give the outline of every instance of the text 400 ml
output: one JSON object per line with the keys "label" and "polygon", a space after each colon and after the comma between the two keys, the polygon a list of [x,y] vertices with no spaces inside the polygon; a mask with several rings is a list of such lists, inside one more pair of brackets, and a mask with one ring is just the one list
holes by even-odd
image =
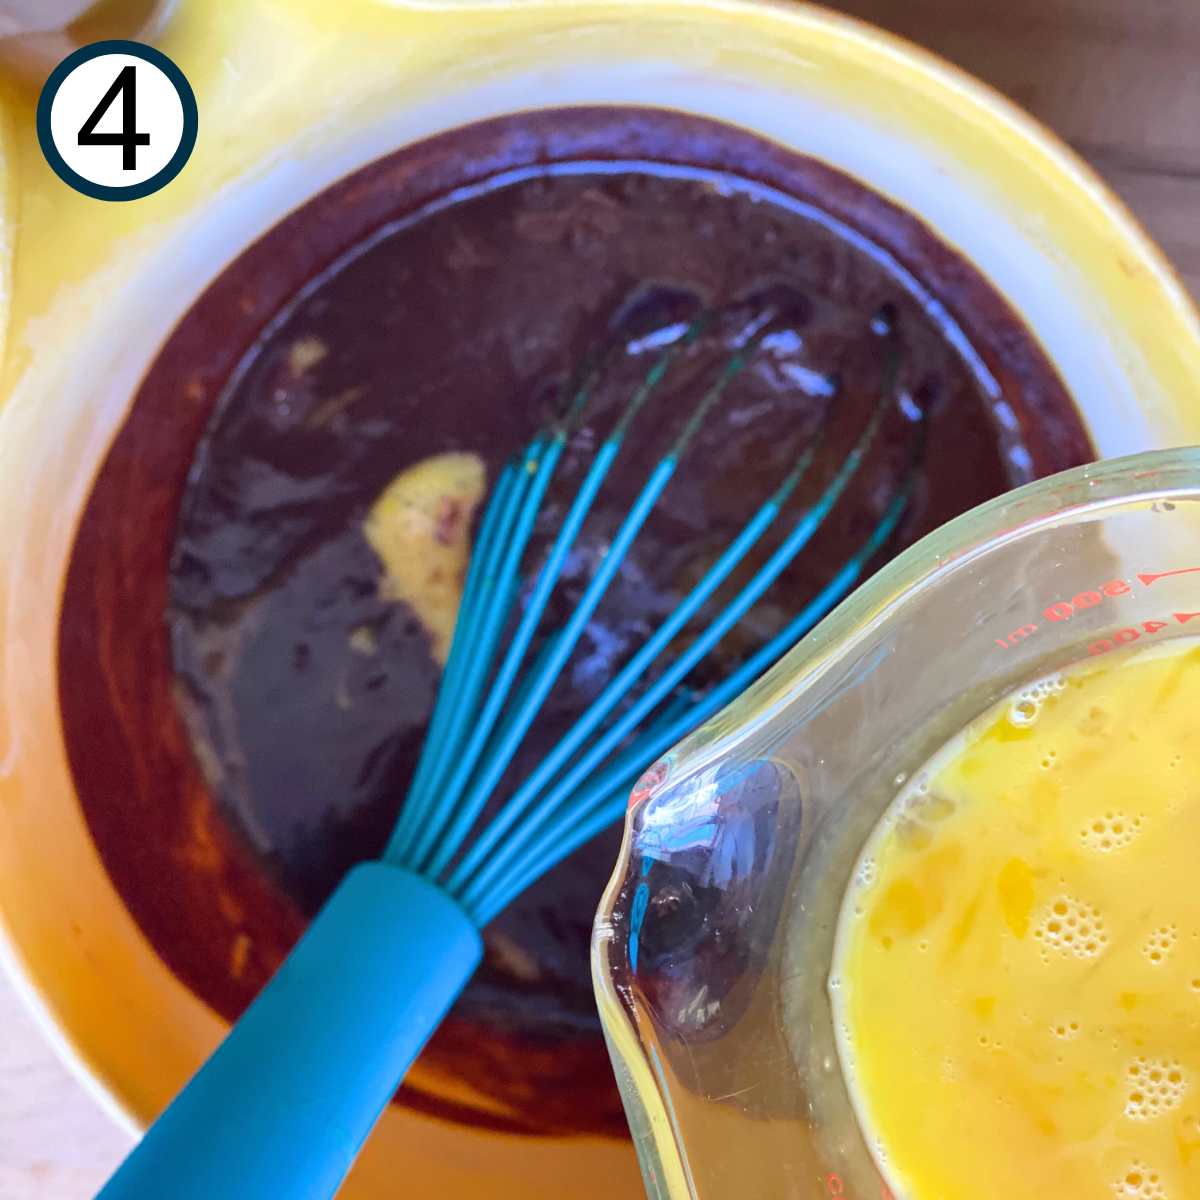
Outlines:
{"label": "text 400 ml", "polygon": [[[1132,593],[1135,586],[1125,580],[1118,579],[1105,582],[1093,589],[1082,591],[1071,598],[1055,601],[1041,613],[1046,622],[1059,622],[1069,620],[1079,612],[1098,607],[1106,602]],[[1179,612],[1166,615],[1162,621],[1146,621],[1138,628],[1131,627],[1120,631],[1107,641],[1095,642],[1090,649],[1090,653],[1101,653],[1136,640],[1144,634],[1154,634],[1167,627],[1171,622],[1184,623],[1194,618],[1200,618],[1200,612]],[[1034,623],[1027,623],[1005,636],[996,638],[995,643],[1003,649],[1009,649],[1036,635],[1041,625]],[[1161,580],[1187,574],[1200,573],[1200,566],[1157,572],[1139,573],[1136,577],[1137,586],[1150,587]]]}

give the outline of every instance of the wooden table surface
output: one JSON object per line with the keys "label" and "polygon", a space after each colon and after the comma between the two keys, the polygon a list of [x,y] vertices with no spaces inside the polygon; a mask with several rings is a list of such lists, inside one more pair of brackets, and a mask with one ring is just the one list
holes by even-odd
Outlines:
{"label": "wooden table surface", "polygon": [[[830,6],[880,24],[942,54],[1010,95],[1064,137],[1099,170],[1167,251],[1194,295],[1200,297],[1200,0],[843,0]],[[91,1196],[129,1143],[55,1059],[6,983],[0,978],[0,1196],[5,1200],[71,1200]]]}

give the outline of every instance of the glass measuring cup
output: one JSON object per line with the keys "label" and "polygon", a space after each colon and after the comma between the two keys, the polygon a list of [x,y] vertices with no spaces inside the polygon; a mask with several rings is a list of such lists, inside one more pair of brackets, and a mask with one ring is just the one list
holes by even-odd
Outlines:
{"label": "glass measuring cup", "polygon": [[838,1060],[827,985],[839,909],[861,846],[906,779],[970,721],[1024,684],[1089,657],[1200,633],[1200,447],[1147,454],[1090,465],[1019,489],[966,514],[909,549],[862,587],[751,690],[652,767],[633,794],[620,860],[601,904],[593,941],[593,970],[600,1012],[651,1200],[889,1199],[892,1194],[865,1145]]}

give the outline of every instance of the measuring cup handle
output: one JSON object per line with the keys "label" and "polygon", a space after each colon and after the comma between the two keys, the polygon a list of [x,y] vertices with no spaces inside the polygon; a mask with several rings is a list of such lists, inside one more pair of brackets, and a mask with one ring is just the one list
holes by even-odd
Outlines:
{"label": "measuring cup handle", "polygon": [[156,1122],[103,1189],[97,1200],[141,1200],[158,1196],[181,1200],[325,1200],[335,1194],[372,1128],[406,1072],[478,964],[482,949],[479,931],[454,901],[427,880],[390,865],[373,863],[356,866],[327,903],[289,957],[211,1057]]}

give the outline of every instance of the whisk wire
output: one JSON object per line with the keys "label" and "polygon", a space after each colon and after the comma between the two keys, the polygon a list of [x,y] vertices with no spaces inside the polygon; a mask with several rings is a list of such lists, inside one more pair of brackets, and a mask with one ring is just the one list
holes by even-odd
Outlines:
{"label": "whisk wire", "polygon": [[760,341],[763,332],[760,328],[746,345],[735,350],[726,360],[718,377],[709,387],[685,423],[667,456],[679,460],[702,427],[705,420],[713,406],[717,403],[729,383],[745,367],[750,349]]}
{"label": "whisk wire", "polygon": [[[404,841],[393,836],[384,857],[416,866],[438,833],[448,811],[441,801],[447,772],[458,770],[456,752],[479,696],[485,686],[517,592],[517,581],[521,558],[531,536],[537,513],[565,444],[561,435],[546,443],[543,437],[536,438],[518,465],[516,486],[496,531],[497,546],[488,571],[481,576],[476,631],[464,630],[463,673],[454,691],[439,687],[438,706],[444,697],[452,709],[442,744],[436,748],[438,768],[431,771],[424,791],[407,799],[405,809],[412,809],[412,821]],[[457,624],[451,652],[462,627],[462,620]]]}
{"label": "whisk wire", "polygon": [[821,439],[820,433],[803,452],[795,467],[680,603],[614,677],[567,732],[509,798],[506,805],[462,859],[446,882],[451,891],[462,886],[487,858],[559,768],[564,765],[639,680],[666,647],[687,624],[772,525],[809,469]]}
{"label": "whisk wire", "polygon": [[[427,745],[420,758],[404,813],[413,819],[405,824],[402,832],[407,837],[421,811],[429,778],[442,783],[448,754],[460,743],[461,729],[475,712],[475,704],[486,677],[480,666],[491,663],[491,656],[477,654],[478,633],[483,630],[468,599],[477,600],[470,576],[478,558],[487,557],[490,567],[482,576],[487,579],[510,534],[508,522],[494,520],[501,506],[503,476],[487,508],[475,544],[488,547],[488,555],[472,556],[460,612],[460,622],[474,628],[475,637],[459,639],[457,626]],[[552,435],[541,434],[527,451],[520,468],[507,464],[505,474],[526,470],[549,436],[565,444],[586,408],[600,366],[612,350],[611,345],[586,357],[569,389],[572,399],[553,427]],[[703,315],[684,328],[676,344],[669,344],[637,389],[618,420],[615,431],[618,442],[642,406],[658,386],[676,353],[699,335],[707,318]],[[459,675],[451,669],[467,662],[476,664],[476,685],[468,695],[461,690]],[[511,712],[482,751],[488,755],[508,734],[515,722]],[[553,651],[553,634],[539,651],[529,675],[536,676]],[[533,690],[529,678],[518,690],[513,707],[519,709]],[[392,854],[407,851],[407,843],[393,839]],[[439,716],[454,718],[449,730]],[[554,572],[543,572],[543,577],[548,583]],[[511,601],[502,607],[506,615],[511,609]]]}
{"label": "whisk wire", "polygon": [[[470,657],[464,687],[454,700],[457,709],[454,739],[447,742],[445,771],[420,801],[427,812],[416,840],[404,861],[418,871],[445,828],[446,824],[495,723],[503,697],[512,684],[540,612],[530,623],[528,610],[503,655],[496,679],[488,688],[502,636],[519,593],[519,569],[543,499],[566,442],[560,437],[556,437],[533,471],[533,484],[521,499],[514,537],[505,547],[495,581],[492,602],[484,607],[483,623],[486,631],[482,647]],[[561,533],[565,537],[574,537],[569,517]],[[486,694],[482,715],[477,708],[479,699]],[[501,602],[495,602],[497,592]]]}
{"label": "whisk wire", "polygon": [[[678,658],[672,661],[648,689],[599,737],[540,801],[523,829],[506,840],[488,860],[473,855],[480,863],[478,877],[461,893],[470,903],[477,899],[513,858],[521,854],[530,835],[545,822],[606,759],[744,616],[817,532],[859,469],[893,397],[885,393],[843,464],[814,504],[799,519],[792,530],[738,594]],[[522,797],[523,811],[532,805],[532,797]]]}
{"label": "whisk wire", "polygon": [[843,597],[895,528],[907,506],[915,464],[871,536],[794,620],[699,700],[683,681],[755,604],[820,529],[858,473],[894,399],[897,359],[890,357],[881,399],[837,471],[748,581],[697,637],[616,717],[613,712],[772,526],[809,470],[830,425],[828,411],[792,469],[700,579],[522,782],[470,845],[466,844],[625,558],[711,411],[768,331],[775,317],[767,310],[757,315],[647,477],[563,625],[545,634],[535,652],[532,643],[575,544],[636,417],[664,379],[675,357],[700,334],[710,316],[702,313],[664,346],[594,455],[546,556],[506,649],[498,651],[520,592],[520,566],[555,471],[583,411],[604,353],[582,371],[567,412],[505,469],[484,514],[426,747],[386,856],[441,883],[474,916],[487,920],[534,880],[615,817],[643,768],[685,733],[727,703]]}
{"label": "whisk wire", "polygon": [[[542,663],[517,690],[525,699],[505,722],[505,736],[494,746],[494,753],[484,754],[563,567],[600,489],[624,443],[629,424],[657,388],[681,345],[677,342],[665,348],[624,409],[613,432],[602,443],[561,526],[481,711],[475,712],[473,702],[461,706],[475,720],[473,730],[438,801],[439,818],[427,821],[412,853],[411,865],[436,877],[453,858],[480,815],[490,793],[508,765],[591,613],[580,614],[587,603],[594,609],[666,481],[654,473],[591,582],[566,631]],[[700,322],[693,322],[681,342],[698,334]],[[540,494],[530,511],[530,528],[541,502]],[[556,436],[555,444],[560,450],[565,444],[565,430]],[[444,815],[452,811],[456,814],[447,829]],[[624,549],[619,543],[628,526]],[[427,861],[434,846],[438,847],[431,861]]]}
{"label": "whisk wire", "polygon": [[481,893],[473,887],[463,890],[459,901],[483,923],[490,921],[532,883],[620,817],[627,807],[629,794],[646,765],[657,759],[679,740],[726,705],[770,667],[850,593],[868,563],[890,539],[908,507],[915,472],[911,472],[872,533],[836,575],[800,613],[725,680],[677,716],[659,723],[634,743],[595,779],[573,795],[574,802],[565,823],[543,830],[539,838],[527,840],[522,854],[510,857],[508,876],[494,879]]}
{"label": "whisk wire", "polygon": [[[544,452],[554,440],[565,444],[587,405],[603,353],[587,355],[566,390],[571,399],[549,434],[540,432],[523,451],[504,465],[482,517],[468,569],[448,657],[427,734],[406,800],[383,855],[390,861],[403,861],[411,849],[412,838],[427,816],[426,801],[442,781],[450,758],[487,676],[477,667],[492,660],[495,646],[480,648],[490,627],[477,614],[489,602],[507,616],[518,593],[514,586],[508,596],[495,596],[497,570],[525,494],[539,466],[555,468],[557,455],[547,463]],[[468,688],[463,679],[468,673],[474,680]],[[503,621],[494,634],[497,641]]]}
{"label": "whisk wire", "polygon": [[[565,625],[553,637],[553,650],[530,676],[520,705],[513,706],[504,736],[487,755],[482,755],[480,768],[458,810],[449,831],[440,839],[439,848],[425,869],[436,879],[452,862],[493,791],[502,778],[582,634],[644,524],[676,470],[681,457],[701,427],[703,417],[716,404],[730,381],[746,363],[745,350],[739,350],[727,360],[722,370],[696,406],[671,450],[657,463],[623,521]],[[655,365],[654,384],[661,380],[677,347],[669,347]],[[603,449],[613,446],[613,456],[624,438],[624,418]],[[593,503],[598,486],[579,496],[587,500],[580,522]],[[635,400],[640,409],[649,392],[644,384]],[[558,574],[548,582],[542,607]],[[507,688],[494,705],[497,709],[507,695]],[[541,617],[540,608],[532,624]],[[701,327],[697,320],[691,329]]]}
{"label": "whisk wire", "polygon": [[420,800],[431,782],[441,771],[459,713],[449,697],[460,692],[462,679],[483,628],[478,612],[484,592],[483,580],[490,577],[503,542],[497,535],[517,500],[517,466],[513,460],[503,467],[491,500],[484,511],[477,540],[481,552],[471,555],[449,654],[427,732],[407,798],[392,832],[385,856],[395,861],[410,837],[422,810]]}
{"label": "whisk wire", "polygon": [[[583,631],[620,566],[630,546],[674,471],[674,461],[660,461],[626,518],[585,589],[584,593],[542,665],[523,687],[524,703],[514,711],[504,739],[493,754],[484,759],[463,801],[457,803],[458,810],[427,870],[435,878],[450,862],[481,813],[489,795],[498,784]],[[508,693],[511,680],[500,676],[481,716],[474,743],[490,730]],[[596,488],[584,497],[587,506],[579,515],[579,525],[593,502]],[[463,771],[473,768],[479,755],[471,756],[469,747]],[[539,611],[531,624],[530,633],[540,615]],[[579,531],[572,530],[572,542]]]}
{"label": "whisk wire", "polygon": [[634,393],[632,398],[618,419],[612,436],[622,440],[639,412],[661,383],[671,365],[679,353],[698,338],[708,321],[708,314],[702,314],[687,326],[679,339],[666,346]]}

